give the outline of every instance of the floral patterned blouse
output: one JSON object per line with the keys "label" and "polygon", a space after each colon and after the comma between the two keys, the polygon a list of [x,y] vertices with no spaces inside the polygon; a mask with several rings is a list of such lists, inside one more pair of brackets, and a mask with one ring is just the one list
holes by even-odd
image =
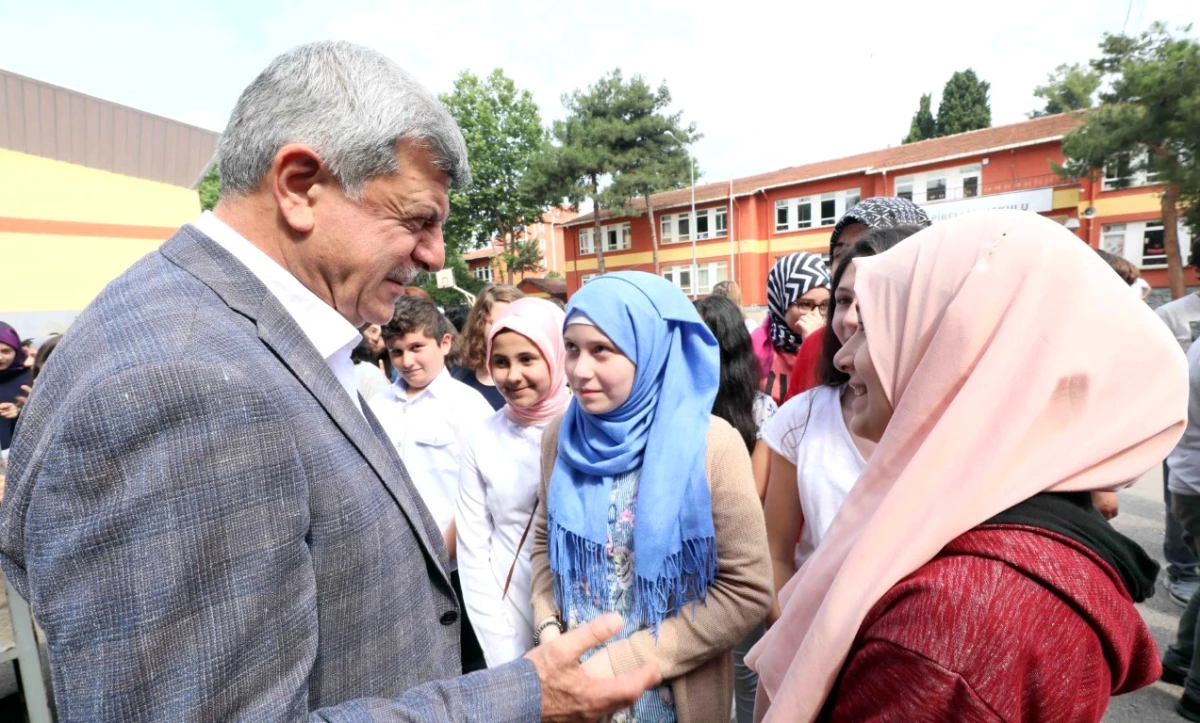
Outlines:
{"label": "floral patterned blouse", "polygon": [[[599,594],[592,594],[583,580],[578,581],[573,589],[567,627],[573,629],[607,612],[616,611],[625,618],[625,627],[613,640],[625,639],[645,626],[638,625],[631,614],[635,600],[633,535],[639,475],[639,471],[635,470],[616,477],[612,485],[608,510],[608,572],[607,577],[608,595],[606,600]],[[645,692],[630,709],[617,713],[609,719],[613,723],[675,723],[676,718],[670,686],[665,682],[658,687]],[[584,661],[600,649],[589,650],[583,657]]]}

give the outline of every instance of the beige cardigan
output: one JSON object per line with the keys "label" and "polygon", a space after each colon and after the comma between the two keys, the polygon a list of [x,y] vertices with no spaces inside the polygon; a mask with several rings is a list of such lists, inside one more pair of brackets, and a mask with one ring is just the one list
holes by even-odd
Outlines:
{"label": "beige cardigan", "polygon": [[[657,642],[649,629],[607,646],[614,671],[619,674],[636,669],[650,660],[658,663],[663,677],[671,686],[679,723],[727,723],[732,707],[733,681],[732,648],[755,626],[765,618],[773,598],[772,568],[769,560],[764,517],[754,483],[749,455],[741,436],[724,420],[711,416],[707,439],[706,466],[711,493],[718,560],[717,576],[708,591],[706,604],[685,607],[685,613],[662,621]],[[532,552],[533,609],[535,622],[558,615],[547,551],[547,490],[558,447],[559,419],[548,425],[543,438],[542,473]]]}

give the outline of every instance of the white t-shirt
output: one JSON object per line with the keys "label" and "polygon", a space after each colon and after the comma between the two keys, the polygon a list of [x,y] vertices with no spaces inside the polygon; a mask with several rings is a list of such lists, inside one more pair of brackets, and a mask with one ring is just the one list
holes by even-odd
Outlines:
{"label": "white t-shirt", "polygon": [[453,521],[456,508],[462,447],[465,441],[494,411],[479,392],[452,378],[448,370],[443,370],[428,386],[412,399],[408,399],[405,383],[402,378],[367,403],[395,447],[424,503],[440,529],[445,532]]}
{"label": "white t-shirt", "polygon": [[379,367],[369,362],[364,361],[356,363],[354,369],[359,393],[365,401],[369,402],[376,396],[386,391],[392,384]]}
{"label": "white t-shirt", "polygon": [[1200,495],[1200,344],[1193,344],[1187,353],[1189,376],[1188,423],[1183,435],[1167,459],[1169,469],[1168,486],[1171,491],[1189,495]]}
{"label": "white t-shirt", "polygon": [[763,438],[773,450],[796,465],[799,497],[804,519],[804,525],[796,555],[797,570],[820,543],[853,486],[865,468],[866,462],[855,445],[846,426],[840,407],[840,388],[818,386],[792,398],[781,407],[776,415],[767,422],[763,430]]}
{"label": "white t-shirt", "polygon": [[[531,554],[534,535],[529,527],[541,477],[541,444],[545,424],[525,426],[513,422],[502,408],[485,421],[464,444],[457,504],[457,556],[465,606],[489,668],[520,658],[532,647],[533,628]],[[503,586],[511,568],[514,572],[506,597]]]}
{"label": "white t-shirt", "polygon": [[1179,342],[1184,352],[1188,351],[1193,341],[1200,337],[1200,294],[1190,293],[1176,300],[1167,303],[1157,308],[1155,312],[1168,326]]}

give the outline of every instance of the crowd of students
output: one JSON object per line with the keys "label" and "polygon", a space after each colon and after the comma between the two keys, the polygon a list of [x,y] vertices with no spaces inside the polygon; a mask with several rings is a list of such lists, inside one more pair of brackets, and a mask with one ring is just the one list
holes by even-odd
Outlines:
{"label": "crowd of students", "polygon": [[[761,324],[745,319],[737,284],[727,282],[694,303],[667,280],[641,271],[606,274],[586,283],[565,307],[500,284],[484,289],[460,330],[419,290],[399,299],[390,323],[366,328],[354,358],[359,390],[395,448],[444,541],[463,615],[461,654],[464,672],[500,665],[609,611],[624,616],[616,638],[584,655],[592,676],[611,677],[656,662],[664,680],[613,721],[834,720],[1100,720],[1110,696],[1148,685],[1163,674],[1155,645],[1133,604],[1152,594],[1158,565],[1105,521],[1116,511],[1114,493],[1168,455],[1187,422],[1188,370],[1172,334],[1129,287],[1136,281],[1118,259],[1103,259],[1063,228],[1032,213],[982,212],[933,226],[922,210],[901,198],[871,198],[859,203],[835,226],[830,251],[832,274],[816,253],[782,256],[768,275],[768,314]],[[0,392],[0,415],[17,408],[33,377],[13,329],[0,325]],[[1195,620],[1168,657],[1168,673],[1187,678]]]}
{"label": "crowd of students", "polygon": [[[612,676],[654,660],[666,681],[614,720],[710,721],[733,709],[740,720],[768,719],[930,719],[979,713],[979,720],[1100,720],[1110,696],[1147,685],[1162,673],[1153,641],[1132,604],[1152,593],[1157,566],[1141,549],[1109,527],[1116,491],[1167,455],[1186,421],[1184,361],[1167,330],[1112,267],[1062,228],[1033,214],[985,212],[931,228],[924,211],[902,198],[865,199],[837,224],[831,242],[832,276],[820,256],[802,252],[781,258],[768,276],[769,312],[761,324],[745,319],[737,284],[727,282],[694,304],[667,280],[642,272],[618,272],[589,281],[563,308],[500,284],[484,289],[460,333],[429,299],[408,295],[378,335],[365,329],[361,360],[374,388],[391,368],[395,383],[365,395],[444,536],[464,610],[463,670],[507,663],[548,639],[612,610],[624,615],[624,630],[584,662],[593,675]],[[1135,394],[1120,379],[1153,368]],[[1110,334],[1083,334],[1103,318]]]}

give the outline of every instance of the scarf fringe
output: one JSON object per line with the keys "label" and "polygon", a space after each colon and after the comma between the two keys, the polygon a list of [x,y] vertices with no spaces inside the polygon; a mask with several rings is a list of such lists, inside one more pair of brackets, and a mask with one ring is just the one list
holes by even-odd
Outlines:
{"label": "scarf fringe", "polygon": [[[715,538],[708,537],[684,541],[681,551],[664,559],[661,573],[657,579],[649,579],[635,574],[635,608],[631,611],[639,627],[650,627],[657,639],[660,624],[663,619],[680,614],[687,603],[706,603],[707,591],[715,579],[718,567]],[[555,598],[563,620],[568,620],[571,593],[577,582],[583,582],[592,595],[599,595],[606,605],[608,598],[608,545],[593,542],[551,522],[548,538],[549,565],[554,573]]]}

